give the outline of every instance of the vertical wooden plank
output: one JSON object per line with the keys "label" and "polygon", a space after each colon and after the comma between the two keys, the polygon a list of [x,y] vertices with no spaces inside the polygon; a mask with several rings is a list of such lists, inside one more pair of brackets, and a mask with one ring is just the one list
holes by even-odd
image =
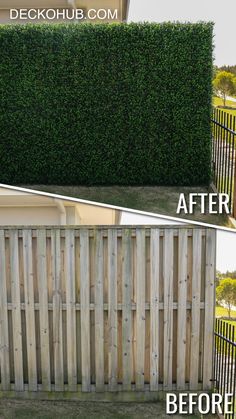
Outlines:
{"label": "vertical wooden plank", "polygon": [[68,376],[68,387],[69,391],[77,391],[77,365],[76,342],[76,313],[75,306],[76,302],[75,291],[75,241],[74,230],[66,229],[65,238],[65,248],[66,262],[65,266],[66,296],[67,309],[66,313],[67,333],[67,354]]}
{"label": "vertical wooden plank", "polygon": [[131,281],[131,302],[135,304],[135,310],[131,310],[131,330],[132,334],[131,347],[131,351],[132,357],[131,355],[132,364],[131,373],[132,371],[131,378],[131,382],[135,382],[135,389],[136,387],[136,372],[137,350],[137,313],[137,249],[136,230],[133,238],[131,234],[131,268],[132,272]]}
{"label": "vertical wooden plank", "polygon": [[200,303],[201,281],[202,259],[201,261],[202,249],[202,229],[193,229],[193,258],[192,281],[192,308],[191,341],[190,348],[191,346],[190,359],[190,390],[197,390],[198,388],[199,357],[199,353],[200,345],[199,347],[200,327]]}
{"label": "vertical wooden plank", "polygon": [[[80,242],[79,238],[76,233],[75,236],[75,290],[76,304],[80,303]],[[76,310],[76,339],[77,351],[76,349],[77,357],[77,380],[80,384],[82,382],[81,373],[81,327],[80,314],[80,310]]]}
{"label": "vertical wooden plank", "polygon": [[185,381],[186,359],[186,319],[187,311],[186,313],[187,293],[187,267],[188,245],[188,233],[187,229],[179,229],[178,248],[178,309],[177,332],[177,389],[181,390],[185,388]]}
{"label": "vertical wooden plank", "polygon": [[39,301],[39,310],[40,332],[41,359],[42,385],[42,391],[51,391],[51,378],[50,357],[49,334],[49,326],[48,303],[48,288],[47,275],[46,252],[46,230],[40,228],[37,232],[37,273],[38,279]]}
{"label": "vertical wooden plank", "polygon": [[216,248],[216,231],[213,229],[206,229],[206,266],[205,289],[205,310],[204,333],[204,343],[203,376],[203,389],[207,390],[212,388],[212,380],[211,382],[213,371],[212,372],[213,365],[213,346],[214,324],[214,315],[215,293],[214,281],[215,279],[215,270]]}
{"label": "vertical wooden plank", "polygon": [[117,390],[117,367],[118,369],[117,348],[118,343],[117,334],[118,323],[117,314],[117,233],[115,229],[108,229],[108,326],[109,334],[108,357],[108,373],[109,389],[113,391]]}
{"label": "vertical wooden plank", "polygon": [[173,340],[173,229],[166,229],[164,233],[164,256],[163,270],[164,276],[164,346],[163,381],[163,386],[164,390],[172,390],[172,362]]}
{"label": "vertical wooden plank", "polygon": [[29,391],[37,391],[37,370],[36,347],[36,337],[35,322],[34,299],[34,275],[33,271],[32,250],[32,234],[30,229],[23,229],[23,254],[24,276],[24,290],[25,306],[26,328],[27,359],[28,367],[28,385]]}
{"label": "vertical wooden plank", "polygon": [[131,233],[129,229],[123,230],[122,243],[122,295],[123,301],[122,324],[122,354],[123,376],[123,390],[131,390],[131,381],[132,373],[131,369],[132,361],[131,351],[132,335],[132,324],[131,301],[131,289],[132,285],[131,270]]}
{"label": "vertical wooden plank", "polygon": [[5,243],[4,230],[0,230],[0,356],[1,378],[1,386],[2,390],[10,390],[10,374],[9,351],[8,321],[7,298],[6,275],[6,264]]}
{"label": "vertical wooden plank", "polygon": [[16,391],[24,391],[23,371],[22,336],[21,311],[20,302],[20,288],[19,265],[18,242],[18,230],[10,230],[10,264],[11,282],[12,304],[13,340],[14,362],[15,388]]}
{"label": "vertical wooden plank", "polygon": [[[96,277],[95,268],[95,239],[93,234],[93,238],[89,238],[89,286],[90,304],[96,305],[95,304],[95,275]],[[96,351],[95,344],[95,310],[93,309],[94,310],[90,310],[90,383],[95,382],[96,367],[95,366],[95,355]]]}
{"label": "vertical wooden plank", "polygon": [[159,279],[159,265],[160,261],[159,250],[159,240],[160,238],[159,229],[153,228],[151,229],[150,250],[151,261],[150,282],[150,391],[158,391],[159,375]]}
{"label": "vertical wooden plank", "polygon": [[136,370],[135,374],[136,390],[144,390],[144,372],[145,350],[145,287],[146,283],[145,272],[145,264],[146,260],[145,255],[145,228],[136,228],[136,267],[137,265],[136,274],[136,291],[137,295],[136,318],[136,348],[137,346],[136,355]]}
{"label": "vertical wooden plank", "polygon": [[61,263],[60,240],[60,229],[51,230],[52,261],[52,267],[53,299],[53,338],[54,360],[55,387],[55,391],[64,391],[64,379],[63,356],[63,343],[62,338],[63,334],[62,329],[62,298],[61,275]]}
{"label": "vertical wooden plank", "polygon": [[91,371],[90,362],[90,307],[89,284],[89,237],[88,230],[84,228],[80,230],[80,278],[81,284],[80,293],[81,315],[81,352],[82,374],[82,391],[90,391],[90,369]]}
{"label": "vertical wooden plank", "polygon": [[[150,266],[151,254],[151,250],[150,246],[151,238],[151,231],[149,228],[149,236],[150,237],[145,237],[145,248],[146,246],[145,253],[145,302],[144,300],[145,306],[148,302],[149,306],[149,309],[145,309],[145,344],[144,342],[145,348],[144,373],[144,382],[146,383],[150,383],[150,353],[151,349],[150,344],[150,307],[151,303],[150,292],[151,265]],[[146,236],[146,232],[145,235]]]}
{"label": "vertical wooden plank", "polygon": [[[117,378],[118,382],[122,382],[123,377],[122,366],[123,351],[122,350],[122,324],[123,310],[118,310],[117,313]],[[117,236],[117,304],[122,304],[123,303],[122,294],[122,282],[123,284],[122,277],[123,266],[122,259],[122,236],[118,236],[118,233]]]}
{"label": "vertical wooden plank", "polygon": [[94,231],[95,249],[95,362],[96,384],[96,391],[104,391],[104,326],[103,291],[104,272],[103,263],[103,242],[102,231],[99,229]]}

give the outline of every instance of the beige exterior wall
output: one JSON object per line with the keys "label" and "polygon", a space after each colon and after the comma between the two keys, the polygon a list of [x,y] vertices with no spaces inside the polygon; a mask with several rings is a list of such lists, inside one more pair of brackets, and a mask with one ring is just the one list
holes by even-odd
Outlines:
{"label": "beige exterior wall", "polygon": [[77,204],[76,207],[78,213],[81,221],[82,226],[83,225],[91,225],[95,224],[106,225],[112,225],[117,224],[118,214],[119,211],[108,208],[99,207],[95,207],[90,205],[82,204]]}
{"label": "beige exterior wall", "polygon": [[[18,23],[22,24],[29,23],[42,23],[46,22],[55,23],[62,22],[64,19],[48,20],[24,20],[18,19],[10,20],[10,9],[71,9],[75,8],[79,9],[83,9],[85,13],[90,9],[97,9],[95,10],[103,9],[110,10],[118,9],[117,18],[113,20],[105,19],[99,19],[85,20],[91,23],[95,23],[114,22],[121,22],[127,20],[129,0],[36,0],[38,1],[30,0],[0,0],[0,24],[13,23]],[[67,23],[73,23],[73,20],[66,20]],[[77,23],[82,21],[76,20]]]}
{"label": "beige exterior wall", "polygon": [[25,226],[30,225],[60,225],[60,215],[56,208],[50,207],[9,207],[0,207],[0,225],[18,225],[16,226],[23,225]]}
{"label": "beige exterior wall", "polygon": [[1,188],[0,189],[0,225],[4,226],[17,225],[33,226],[34,225],[110,225],[119,224],[120,218],[120,211],[109,208],[88,204],[74,202],[38,195]]}

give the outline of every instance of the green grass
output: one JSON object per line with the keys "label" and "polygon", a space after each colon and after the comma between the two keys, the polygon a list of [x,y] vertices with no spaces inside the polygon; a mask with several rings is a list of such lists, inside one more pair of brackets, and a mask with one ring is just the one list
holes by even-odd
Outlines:
{"label": "green grass", "polygon": [[[169,417],[165,413],[165,402],[136,403],[136,402],[129,403],[111,402],[107,403],[99,402],[88,402],[60,401],[20,400],[12,399],[14,400],[0,399],[0,418],[9,419],[32,419],[51,419],[56,416],[59,419],[91,418],[92,419],[144,419],[155,418],[159,417],[163,419]],[[190,417],[193,419],[202,418],[202,416],[196,413]],[[175,414],[177,415],[172,415],[173,419],[181,419],[181,415]],[[203,418],[209,418],[214,417],[211,415],[207,415]]]}
{"label": "green grass", "polygon": [[208,187],[173,187],[155,186],[135,187],[131,186],[125,187],[115,185],[113,186],[92,186],[88,187],[82,186],[39,185],[20,185],[27,188],[47,192],[103,203],[118,206],[170,216],[192,220],[229,227],[232,227],[226,214],[209,214],[209,211],[204,214],[200,214],[200,205],[198,204],[193,214],[176,214],[177,207],[180,193],[184,193],[187,199],[189,193],[209,192]]}
{"label": "green grass", "polygon": [[[231,101],[227,100],[226,102],[226,106],[229,106],[235,108],[235,109],[221,109],[223,110],[229,114],[233,115],[231,116],[236,116],[236,106],[236,102]],[[214,96],[213,101],[214,106],[223,106],[223,100],[221,98]]]}
{"label": "green grass", "polygon": [[[236,320],[223,320],[225,324],[226,322],[228,325],[235,326],[234,335],[233,333],[233,329],[231,329],[231,333],[229,337],[230,330],[228,328],[227,337],[231,339],[230,340],[235,342],[236,340]],[[216,306],[215,313],[216,313],[216,317],[228,317],[228,310],[225,308],[220,306]],[[217,347],[219,352],[225,352],[226,350],[226,348],[221,346],[220,342],[220,338],[217,337],[215,343]],[[231,311],[231,316],[236,318],[236,311]],[[231,354],[232,349],[231,347],[230,352]]]}
{"label": "green grass", "polygon": [[[216,317],[228,317],[228,310],[225,308],[221,306],[216,306],[216,308],[215,313]],[[236,311],[231,310],[231,316],[236,318]],[[235,321],[234,323],[236,323]]]}
{"label": "green grass", "polygon": [[[234,320],[225,320],[225,322],[232,325],[232,326],[236,326],[236,321]],[[234,340],[236,340],[236,336],[234,336]]]}
{"label": "green grass", "polygon": [[[228,317],[228,310],[225,308],[220,306],[216,306],[215,313],[217,318],[218,317]],[[224,320],[224,322],[229,324],[233,326],[236,326],[236,320]],[[236,311],[231,310],[231,317],[236,318]],[[233,339],[233,333],[231,336],[231,339]],[[236,340],[236,336],[234,336],[234,340]],[[236,333],[236,328],[235,331]]]}

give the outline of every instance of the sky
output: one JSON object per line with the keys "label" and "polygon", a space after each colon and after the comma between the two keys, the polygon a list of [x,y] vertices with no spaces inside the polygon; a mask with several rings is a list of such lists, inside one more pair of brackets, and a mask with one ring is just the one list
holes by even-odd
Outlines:
{"label": "sky", "polygon": [[223,273],[227,271],[235,271],[236,269],[236,233],[221,231],[217,230],[217,251],[216,264],[217,270],[218,270]]}
{"label": "sky", "polygon": [[236,49],[235,45],[236,39],[236,0],[224,0],[223,2],[219,0],[134,0],[130,0],[128,21],[138,22],[141,21],[160,22],[167,21],[179,21],[183,22],[188,21],[192,22],[203,21],[213,21],[215,24],[214,42],[215,46],[214,57],[216,66],[227,65],[236,65]]}

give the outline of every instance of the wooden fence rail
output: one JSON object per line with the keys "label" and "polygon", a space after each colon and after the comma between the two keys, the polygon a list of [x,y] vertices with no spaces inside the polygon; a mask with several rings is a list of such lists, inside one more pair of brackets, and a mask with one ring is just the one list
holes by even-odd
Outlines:
{"label": "wooden fence rail", "polygon": [[0,230],[0,345],[1,391],[30,391],[81,392],[128,391],[150,391],[182,389],[203,390],[211,388],[214,304],[215,246],[215,231],[211,229],[184,227],[120,227],[59,228],[5,228]]}

